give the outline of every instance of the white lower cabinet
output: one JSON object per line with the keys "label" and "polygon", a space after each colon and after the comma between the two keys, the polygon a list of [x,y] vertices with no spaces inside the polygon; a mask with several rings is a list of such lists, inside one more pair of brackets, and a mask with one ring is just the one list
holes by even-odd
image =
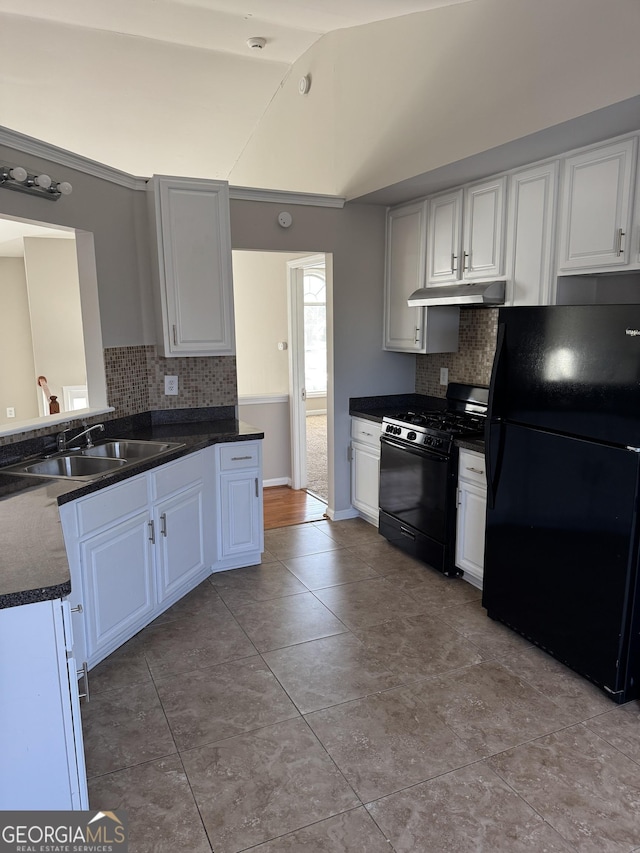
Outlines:
{"label": "white lower cabinet", "polygon": [[[145,507],[142,512],[110,525],[106,530],[79,542],[81,581],[83,593],[86,639],[87,662],[91,667],[122,643],[122,637],[129,637],[152,619],[156,607],[154,569],[149,541],[149,516]],[[72,587],[76,585],[72,575]]]}
{"label": "white lower cabinet", "polygon": [[92,668],[208,575],[215,558],[214,464],[207,448],[60,507],[60,513],[71,572],[72,592],[70,599],[75,611],[76,654]]}
{"label": "white lower cabinet", "polygon": [[461,448],[459,455],[458,478],[458,499],[455,560],[456,566],[464,571],[464,579],[482,589],[484,563],[484,554],[487,490],[484,455]]}
{"label": "white lower cabinet", "polygon": [[218,515],[218,550],[215,570],[223,570],[260,563],[264,539],[262,496],[262,471],[261,442],[235,442],[215,445]]}
{"label": "white lower cabinet", "polygon": [[73,646],[69,602],[58,599],[0,609],[0,669],[3,681],[0,691],[0,750],[4,772],[0,773],[0,810],[76,810],[89,808],[75,661],[72,651]]}
{"label": "white lower cabinet", "polygon": [[359,418],[351,418],[351,502],[363,518],[376,526],[378,525],[379,509],[379,482],[381,425],[376,422]]}

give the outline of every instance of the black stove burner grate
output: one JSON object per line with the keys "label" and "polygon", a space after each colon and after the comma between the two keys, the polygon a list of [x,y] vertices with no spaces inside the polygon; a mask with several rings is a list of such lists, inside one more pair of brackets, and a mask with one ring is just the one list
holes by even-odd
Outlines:
{"label": "black stove burner grate", "polygon": [[481,433],[484,428],[485,419],[481,416],[465,413],[448,411],[426,412],[417,412],[407,411],[394,416],[395,421],[427,429],[431,429],[455,435]]}

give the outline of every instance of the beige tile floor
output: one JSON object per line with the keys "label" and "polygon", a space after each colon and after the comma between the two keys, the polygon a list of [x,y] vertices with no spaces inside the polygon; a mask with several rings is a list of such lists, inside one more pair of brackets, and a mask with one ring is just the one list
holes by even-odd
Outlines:
{"label": "beige tile floor", "polygon": [[250,850],[260,853],[501,853],[620,853],[640,850],[640,702],[617,707],[598,690],[484,614],[478,591],[464,581],[447,579],[394,550],[363,520],[315,523],[267,532],[263,565],[214,575],[91,672],[93,699],[83,709],[91,808],[128,810],[132,853],[187,851],[225,853]]}

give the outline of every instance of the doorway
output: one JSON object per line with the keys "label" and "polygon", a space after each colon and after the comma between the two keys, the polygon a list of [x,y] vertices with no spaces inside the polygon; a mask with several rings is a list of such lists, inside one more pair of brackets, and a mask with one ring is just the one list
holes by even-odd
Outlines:
{"label": "doorway", "polygon": [[291,428],[292,436],[292,483],[294,489],[304,489],[328,503],[327,424],[328,394],[327,343],[327,296],[326,263],[324,255],[314,255],[288,262],[289,278],[289,320],[291,348],[290,359]]}
{"label": "doorway", "polygon": [[[265,435],[263,446],[265,501],[265,513],[270,493],[288,494],[292,500],[304,501],[314,517],[303,517],[303,521],[318,520],[326,516],[331,485],[328,460],[332,438],[332,380],[326,363],[331,356],[331,267],[324,255],[234,250],[233,258],[239,418],[262,430]],[[293,322],[292,295],[296,303],[298,322]],[[306,492],[307,486],[323,498],[317,499]],[[307,455],[307,444],[312,442],[315,453]],[[295,277],[301,285],[293,290],[291,282]],[[318,478],[313,471],[319,464]]]}

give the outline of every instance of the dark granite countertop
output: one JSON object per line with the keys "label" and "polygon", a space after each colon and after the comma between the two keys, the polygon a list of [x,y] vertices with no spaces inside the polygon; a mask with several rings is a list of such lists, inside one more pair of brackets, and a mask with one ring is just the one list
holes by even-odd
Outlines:
{"label": "dark granite countertop", "polygon": [[180,442],[184,446],[160,457],[129,466],[90,482],[55,479],[34,479],[13,475],[0,475],[0,608],[59,598],[69,594],[71,590],[70,576],[58,510],[59,505],[74,500],[216,443],[263,439],[264,433],[245,423],[229,418],[185,422],[154,423],[151,418],[132,420],[127,429],[109,426],[106,437]]}
{"label": "dark granite countertop", "polygon": [[385,395],[374,397],[352,397],[349,401],[349,412],[350,416],[371,420],[380,423],[383,417],[396,414],[402,411],[410,410],[419,412],[441,410],[446,407],[446,400],[442,398],[413,393],[394,395]]}
{"label": "dark granite countertop", "polygon": [[466,439],[457,439],[455,443],[459,447],[480,453],[484,455],[485,449],[485,443],[484,438],[468,438]]}

